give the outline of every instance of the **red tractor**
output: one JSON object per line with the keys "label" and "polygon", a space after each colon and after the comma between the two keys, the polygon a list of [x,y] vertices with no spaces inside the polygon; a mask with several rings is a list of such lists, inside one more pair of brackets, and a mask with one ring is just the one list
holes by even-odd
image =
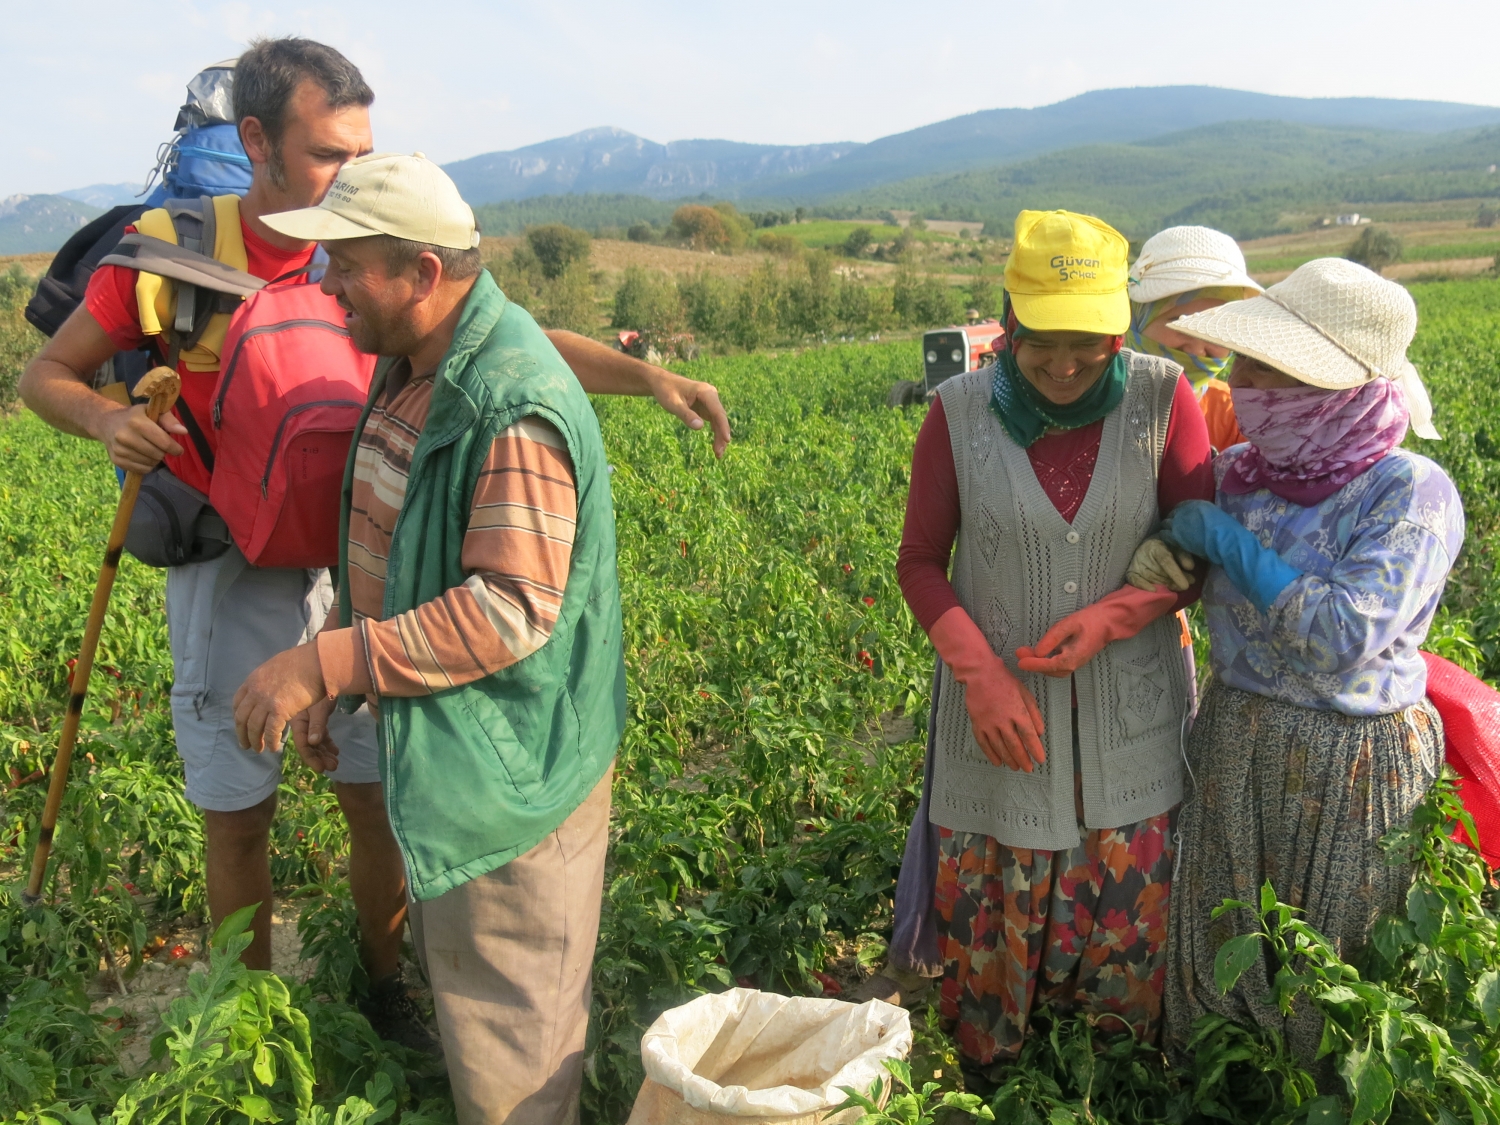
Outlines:
{"label": "red tractor", "polygon": [[908,406],[931,398],[942,383],[953,376],[994,362],[994,349],[1003,343],[1004,327],[994,318],[979,320],[976,315],[968,324],[929,331],[923,335],[923,381],[902,380],[893,385],[887,400],[889,406]]}

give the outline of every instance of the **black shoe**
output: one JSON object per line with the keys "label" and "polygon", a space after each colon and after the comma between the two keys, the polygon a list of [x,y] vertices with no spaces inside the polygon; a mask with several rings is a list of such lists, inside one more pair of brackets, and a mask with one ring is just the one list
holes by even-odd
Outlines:
{"label": "black shoe", "polygon": [[400,970],[381,980],[372,984],[367,995],[358,1001],[358,1010],[364,1015],[380,1038],[412,1051],[438,1057],[442,1055],[441,1046],[425,1025],[419,1008],[409,994]]}

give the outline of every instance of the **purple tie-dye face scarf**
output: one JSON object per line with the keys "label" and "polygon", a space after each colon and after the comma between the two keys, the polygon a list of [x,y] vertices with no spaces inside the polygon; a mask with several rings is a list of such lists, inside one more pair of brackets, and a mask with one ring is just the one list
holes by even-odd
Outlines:
{"label": "purple tie-dye face scarf", "polygon": [[1408,408],[1401,388],[1386,378],[1378,378],[1348,390],[1328,390],[1309,386],[1269,389],[1231,388],[1236,420],[1252,447],[1248,454],[1238,458],[1220,485],[1227,493],[1240,494],[1263,488],[1304,508],[1318,503],[1355,478],[1401,443],[1408,429]]}

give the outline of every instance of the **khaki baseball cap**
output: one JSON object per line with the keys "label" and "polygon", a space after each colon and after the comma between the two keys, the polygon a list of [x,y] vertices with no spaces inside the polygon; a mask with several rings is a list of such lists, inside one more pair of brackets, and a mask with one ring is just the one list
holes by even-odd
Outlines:
{"label": "khaki baseball cap", "polygon": [[1005,268],[1004,283],[1019,323],[1034,331],[1076,331],[1121,336],[1130,326],[1130,303],[1126,292],[1128,244],[1124,237],[1100,219],[1062,210],[1044,212],[1023,210],[1016,217],[1013,247]]}
{"label": "khaki baseball cap", "polygon": [[307,241],[330,241],[384,234],[411,241],[457,249],[470,249],[479,246],[480,236],[472,210],[462,199],[454,183],[441,168],[419,152],[411,155],[378,152],[351,160],[344,165],[319,206],[262,216],[266,225],[284,235]]}

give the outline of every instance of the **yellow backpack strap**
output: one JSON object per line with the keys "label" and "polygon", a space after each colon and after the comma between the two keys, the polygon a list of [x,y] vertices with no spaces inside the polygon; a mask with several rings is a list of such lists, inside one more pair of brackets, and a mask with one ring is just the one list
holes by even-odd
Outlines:
{"label": "yellow backpack strap", "polygon": [[[135,287],[140,324],[144,336],[162,335],[165,324],[171,323],[175,301],[175,284],[170,280],[154,274],[139,271]],[[178,243],[177,232],[169,214],[163,207],[145,212],[134,224],[139,232],[174,244]]]}
{"label": "yellow backpack strap", "polygon": [[[180,324],[176,281],[142,271],[137,274],[136,293],[140,323],[144,335],[166,335],[170,329],[180,337],[187,334]],[[213,233],[212,258],[241,271],[248,270],[248,257],[241,228],[238,196],[228,195],[211,198],[211,212],[204,212],[204,233]],[[181,350],[179,358],[190,371],[217,371],[231,313],[216,311],[197,340]],[[177,245],[181,244],[177,227],[168,208],[146,211],[134,224],[140,233]],[[191,331],[192,313],[191,308],[186,312],[187,331]],[[216,295],[201,293],[198,299],[217,299]],[[199,247],[199,252],[208,252],[209,248]]]}
{"label": "yellow backpack strap", "polygon": [[216,237],[212,256],[217,260],[236,269],[248,272],[248,256],[244,241],[239,209],[240,197],[235,195],[223,195],[212,199],[216,223]]}

